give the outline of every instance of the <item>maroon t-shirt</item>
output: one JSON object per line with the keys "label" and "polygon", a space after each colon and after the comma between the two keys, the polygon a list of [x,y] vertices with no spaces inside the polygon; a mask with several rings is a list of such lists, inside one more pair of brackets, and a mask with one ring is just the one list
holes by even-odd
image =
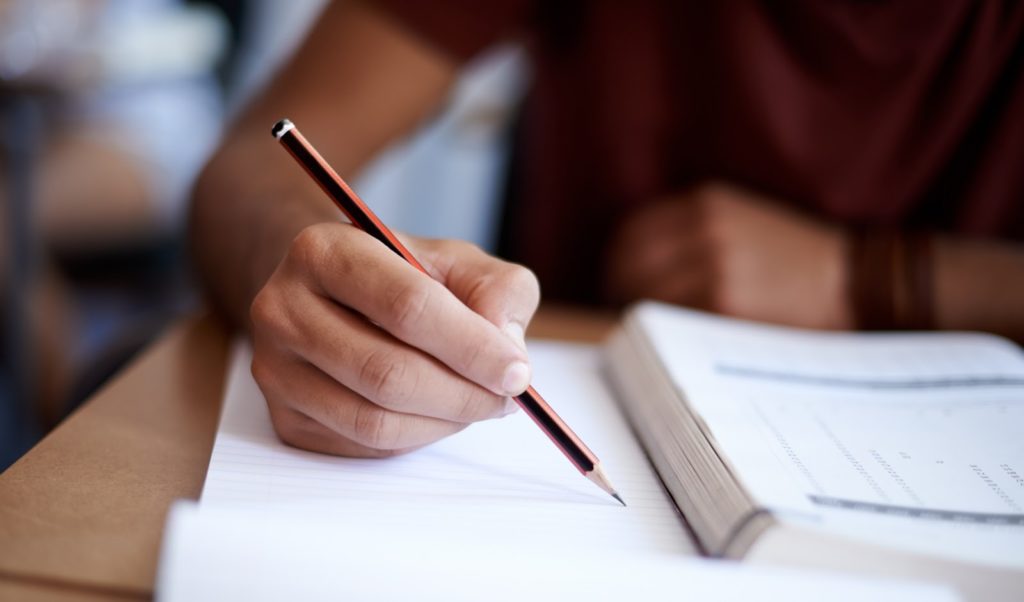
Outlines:
{"label": "maroon t-shirt", "polygon": [[647,203],[707,179],[725,179],[774,197],[824,219],[853,226],[938,230],[966,235],[1024,239],[1024,1],[839,1],[523,0],[376,0],[411,31],[463,61],[499,39],[517,36],[527,41],[535,76],[523,110],[516,192],[508,214],[506,255],[536,270],[547,298],[597,301],[606,244],[623,216]]}

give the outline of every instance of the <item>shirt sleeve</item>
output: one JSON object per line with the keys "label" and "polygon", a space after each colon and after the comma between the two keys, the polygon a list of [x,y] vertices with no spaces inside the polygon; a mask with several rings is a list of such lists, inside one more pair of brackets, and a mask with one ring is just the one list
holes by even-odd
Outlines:
{"label": "shirt sleeve", "polygon": [[460,61],[466,61],[482,50],[502,40],[527,33],[534,10],[534,2],[530,0],[373,0],[373,4],[396,19],[414,34]]}

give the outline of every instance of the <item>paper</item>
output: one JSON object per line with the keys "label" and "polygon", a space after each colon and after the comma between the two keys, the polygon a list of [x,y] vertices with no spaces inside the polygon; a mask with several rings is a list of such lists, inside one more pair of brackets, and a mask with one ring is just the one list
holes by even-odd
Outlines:
{"label": "paper", "polygon": [[1024,353],[1003,339],[977,334],[928,334],[860,335],[801,332],[720,319],[649,305],[639,315],[675,382],[708,426],[716,442],[758,502],[785,519],[848,536],[952,558],[1015,567],[1024,566]]}
{"label": "paper", "polygon": [[790,570],[754,568],[696,559],[685,527],[603,384],[596,348],[531,342],[536,387],[595,451],[630,506],[623,508],[579,474],[524,414],[482,423],[424,450],[390,460],[353,460],[303,452],[283,445],[274,436],[262,398],[249,373],[249,350],[239,344],[232,362],[224,409],[200,506],[184,503],[175,508],[168,522],[157,586],[157,598],[167,602],[232,599],[259,600],[534,600],[538,599],[643,600],[692,599],[745,602],[750,599],[949,601],[957,598],[945,588]]}
{"label": "paper", "polygon": [[577,600],[620,602],[631,600],[698,600],[702,602],[748,602],[752,600],[918,602],[950,602],[958,598],[948,589],[899,581],[865,579],[817,572],[749,567],[670,554],[630,553],[578,544],[569,549],[520,544],[471,536],[464,531],[454,536],[443,526],[424,521],[411,531],[402,531],[339,512],[294,513],[272,512],[252,506],[193,505],[183,502],[173,510],[168,524],[157,587],[157,599],[163,602],[195,602],[205,600],[245,600],[249,602],[288,600],[419,600],[430,601]]}
{"label": "paper", "polygon": [[596,347],[530,342],[530,354],[536,387],[602,460],[602,465],[629,506],[624,508],[580,474],[524,413],[477,424],[432,446],[404,456],[383,460],[346,459],[301,451],[282,444],[274,434],[262,395],[250,375],[251,352],[244,344],[237,345],[230,370],[224,408],[202,495],[202,503],[290,504],[329,504],[333,512],[361,515],[396,532],[427,521],[449,521],[450,528],[509,543],[528,542],[531,546],[560,545],[607,547],[678,554],[695,553],[686,528],[602,381]]}

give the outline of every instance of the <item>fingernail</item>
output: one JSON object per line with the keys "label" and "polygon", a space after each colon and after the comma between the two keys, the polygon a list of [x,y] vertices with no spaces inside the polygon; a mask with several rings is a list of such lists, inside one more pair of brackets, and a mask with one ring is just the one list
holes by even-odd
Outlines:
{"label": "fingernail", "polygon": [[528,387],[530,375],[528,366],[519,360],[509,365],[505,371],[502,383],[502,387],[506,395],[514,396],[520,394]]}
{"label": "fingernail", "polygon": [[512,321],[505,325],[503,330],[507,336],[513,340],[520,348],[524,350],[526,349],[525,338],[525,331],[523,326],[519,322]]}
{"label": "fingernail", "polygon": [[520,410],[520,406],[514,399],[510,398],[506,398],[505,402],[505,406],[503,410],[502,417],[514,414]]}

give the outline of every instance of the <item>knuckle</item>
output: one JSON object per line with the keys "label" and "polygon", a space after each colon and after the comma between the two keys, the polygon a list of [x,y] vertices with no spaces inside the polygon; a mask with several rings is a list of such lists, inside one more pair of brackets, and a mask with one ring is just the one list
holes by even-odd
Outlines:
{"label": "knuckle", "polygon": [[294,238],[290,248],[289,256],[302,263],[311,264],[319,264],[330,251],[332,244],[331,230],[327,224],[316,224],[305,228]]}
{"label": "knuckle", "polygon": [[510,287],[529,301],[531,307],[535,310],[540,300],[540,283],[538,278],[534,272],[524,266],[517,264],[512,264],[510,269],[509,280]]}
{"label": "knuckle", "polygon": [[268,408],[273,428],[278,438],[283,442],[293,447],[304,448],[305,436],[305,432],[302,426],[302,422],[297,414],[286,409],[268,403]]}
{"label": "knuckle", "polygon": [[257,384],[263,389],[270,387],[275,381],[276,376],[276,372],[273,368],[271,363],[263,359],[260,354],[254,354],[250,369],[252,375]]}
{"label": "knuckle", "polygon": [[398,431],[393,422],[388,419],[388,413],[381,408],[368,403],[359,405],[355,412],[353,426],[354,437],[359,444],[374,449],[397,449]]}
{"label": "knuckle", "polygon": [[254,325],[258,327],[275,325],[280,323],[284,317],[283,313],[280,307],[273,298],[273,295],[264,288],[255,296],[250,306],[250,319]]}
{"label": "knuckle", "polygon": [[395,353],[390,351],[374,351],[367,355],[363,360],[359,370],[359,378],[373,400],[385,406],[399,408],[407,406],[412,396],[412,392],[415,388],[415,382],[410,382],[410,378],[415,379],[415,375],[409,376],[408,364]]}
{"label": "knuckle", "polygon": [[426,315],[431,299],[431,288],[424,283],[407,284],[397,288],[391,295],[388,303],[392,324],[392,332],[400,337],[406,333],[412,332]]}
{"label": "knuckle", "polygon": [[[506,310],[514,309],[518,319],[528,320],[539,304],[540,300],[540,286],[538,277],[529,269],[519,264],[500,262],[494,270],[482,272],[475,277],[465,294],[465,300],[471,307],[490,308],[499,307]],[[517,315],[524,310],[531,315]]]}
{"label": "knuckle", "polygon": [[489,293],[493,293],[495,288],[494,284],[497,277],[493,272],[485,271],[474,275],[474,276],[465,293],[465,301],[471,306],[478,306],[487,299]]}
{"label": "knuckle", "polygon": [[538,278],[532,270],[520,264],[508,264],[505,279],[508,285],[517,290],[533,292],[538,291],[540,287]]}
{"label": "knuckle", "polygon": [[250,307],[250,319],[254,336],[259,337],[264,337],[266,341],[287,346],[295,342],[301,329],[294,319],[302,316],[296,316],[294,310],[288,306],[293,300],[289,301],[287,296],[280,295],[266,287],[254,297]]}
{"label": "knuckle", "polygon": [[288,419],[281,419],[273,421],[273,428],[279,440],[292,447],[304,449],[304,438],[300,430],[295,424],[295,422]]}

